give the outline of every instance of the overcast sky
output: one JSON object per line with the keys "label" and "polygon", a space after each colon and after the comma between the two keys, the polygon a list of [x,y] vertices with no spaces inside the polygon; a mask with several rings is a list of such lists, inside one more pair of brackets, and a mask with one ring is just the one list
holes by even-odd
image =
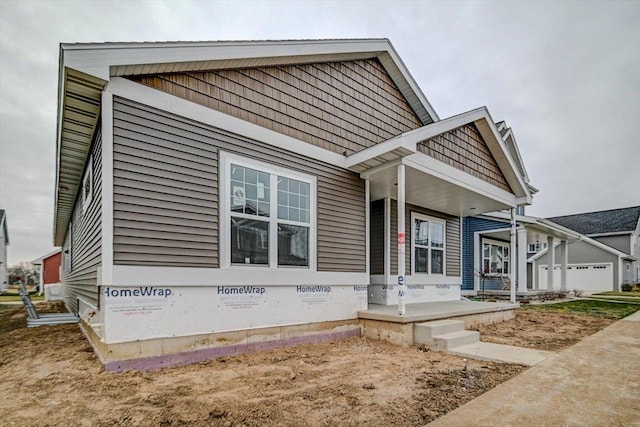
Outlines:
{"label": "overcast sky", "polygon": [[52,250],[57,96],[59,42],[355,38],[389,38],[416,81],[442,119],[484,105],[488,107],[495,121],[504,120],[513,128],[532,184],[540,189],[527,213],[543,217],[640,205],[640,81],[640,1],[472,2],[450,1],[337,2],[303,1],[288,2],[130,1],[24,1],[0,0],[0,208],[7,210],[10,239],[9,263],[36,258]]}

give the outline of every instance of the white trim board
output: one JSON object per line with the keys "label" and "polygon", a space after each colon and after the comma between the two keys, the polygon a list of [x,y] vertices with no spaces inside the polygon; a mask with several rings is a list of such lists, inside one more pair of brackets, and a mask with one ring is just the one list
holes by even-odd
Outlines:
{"label": "white trim board", "polygon": [[113,77],[109,87],[114,95],[147,105],[203,123],[244,137],[260,141],[273,146],[346,169],[346,158],[341,155],[280,133],[198,104],[146,86],[118,77]]}
{"label": "white trim board", "polygon": [[112,281],[103,285],[127,287],[144,286],[238,286],[250,285],[271,286],[304,285],[369,285],[369,275],[364,272],[360,273],[326,272],[315,272],[303,270],[289,270],[283,269],[275,270],[250,267],[227,269],[180,267],[133,266],[115,265],[113,269],[113,276]]}
{"label": "white trim board", "polygon": [[101,220],[102,224],[101,229],[101,261],[98,273],[98,284],[103,283],[110,283],[112,279],[113,260],[114,244],[113,246],[114,234],[114,205],[113,184],[114,180],[113,173],[113,98],[109,84],[102,94],[102,112],[101,116],[102,146],[102,161]]}

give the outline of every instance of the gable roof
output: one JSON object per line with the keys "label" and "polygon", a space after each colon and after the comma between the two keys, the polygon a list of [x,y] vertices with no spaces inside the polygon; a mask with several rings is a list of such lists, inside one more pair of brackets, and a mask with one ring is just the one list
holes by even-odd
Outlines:
{"label": "gable roof", "polygon": [[73,209],[85,164],[100,115],[102,91],[114,77],[183,72],[330,62],[377,58],[424,125],[439,121],[439,117],[413,78],[388,39],[347,39],[340,40],[232,41],[225,41],[137,43],[89,43],[60,45],[56,162],[56,193],[54,213],[54,245],[61,246]]}
{"label": "gable roof", "polygon": [[530,184],[530,180],[521,155],[515,136],[511,127],[507,126],[506,121],[501,121],[496,124],[497,129],[500,133],[503,139],[503,140],[515,162],[518,169],[531,194],[537,193],[538,189]]}
{"label": "gable roof", "polygon": [[637,228],[640,216],[640,205],[634,207],[615,209],[578,214],[546,218],[551,221],[586,235],[632,232]]}
{"label": "gable roof", "polygon": [[9,240],[8,229],[6,218],[6,214],[4,209],[0,209],[0,227],[1,225],[4,229],[5,243],[7,245],[9,244]]}

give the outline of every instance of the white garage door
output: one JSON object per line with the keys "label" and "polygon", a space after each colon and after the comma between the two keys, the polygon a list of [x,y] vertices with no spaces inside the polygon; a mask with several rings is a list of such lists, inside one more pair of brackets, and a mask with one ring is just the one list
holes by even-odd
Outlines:
{"label": "white garage door", "polygon": [[[567,271],[567,290],[572,290],[577,289],[587,291],[609,291],[614,289],[613,282],[613,267],[611,263],[603,263],[599,264],[569,264]],[[547,289],[547,278],[548,272],[546,264],[539,267],[539,276],[540,289]],[[560,281],[561,275],[560,266],[556,265],[554,272],[554,289],[560,289]]]}

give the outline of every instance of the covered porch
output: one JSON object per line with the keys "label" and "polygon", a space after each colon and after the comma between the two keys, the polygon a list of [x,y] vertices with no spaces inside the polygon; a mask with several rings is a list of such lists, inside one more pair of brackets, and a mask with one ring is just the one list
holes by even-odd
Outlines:
{"label": "covered porch", "polygon": [[[567,291],[568,244],[573,241],[581,239],[577,233],[543,219],[519,215],[515,216],[516,230],[515,263],[509,262],[509,272],[494,271],[493,247],[503,242],[510,242],[511,230],[506,221],[510,219],[508,214],[499,212],[482,216],[493,219],[501,219],[505,221],[505,227],[489,230],[474,232],[474,240],[473,271],[480,274],[474,274],[474,294],[485,292],[494,293],[504,291],[508,292],[514,286],[518,295],[525,299],[527,294],[534,292],[532,273],[528,267],[531,258],[542,248],[548,248],[549,253],[553,260],[560,265],[560,291]],[[559,283],[554,283],[553,270],[550,270],[546,288],[542,291],[552,291]]]}
{"label": "covered porch", "polygon": [[503,210],[511,210],[514,216],[516,206],[531,204],[531,194],[522,179],[493,121],[485,107],[416,129],[347,157],[349,169],[359,172],[366,183],[368,212],[367,218],[369,241],[367,245],[370,277],[369,302],[383,306],[397,306],[398,315],[407,316],[406,304],[454,301],[460,301],[462,278],[462,260],[461,217]]}

